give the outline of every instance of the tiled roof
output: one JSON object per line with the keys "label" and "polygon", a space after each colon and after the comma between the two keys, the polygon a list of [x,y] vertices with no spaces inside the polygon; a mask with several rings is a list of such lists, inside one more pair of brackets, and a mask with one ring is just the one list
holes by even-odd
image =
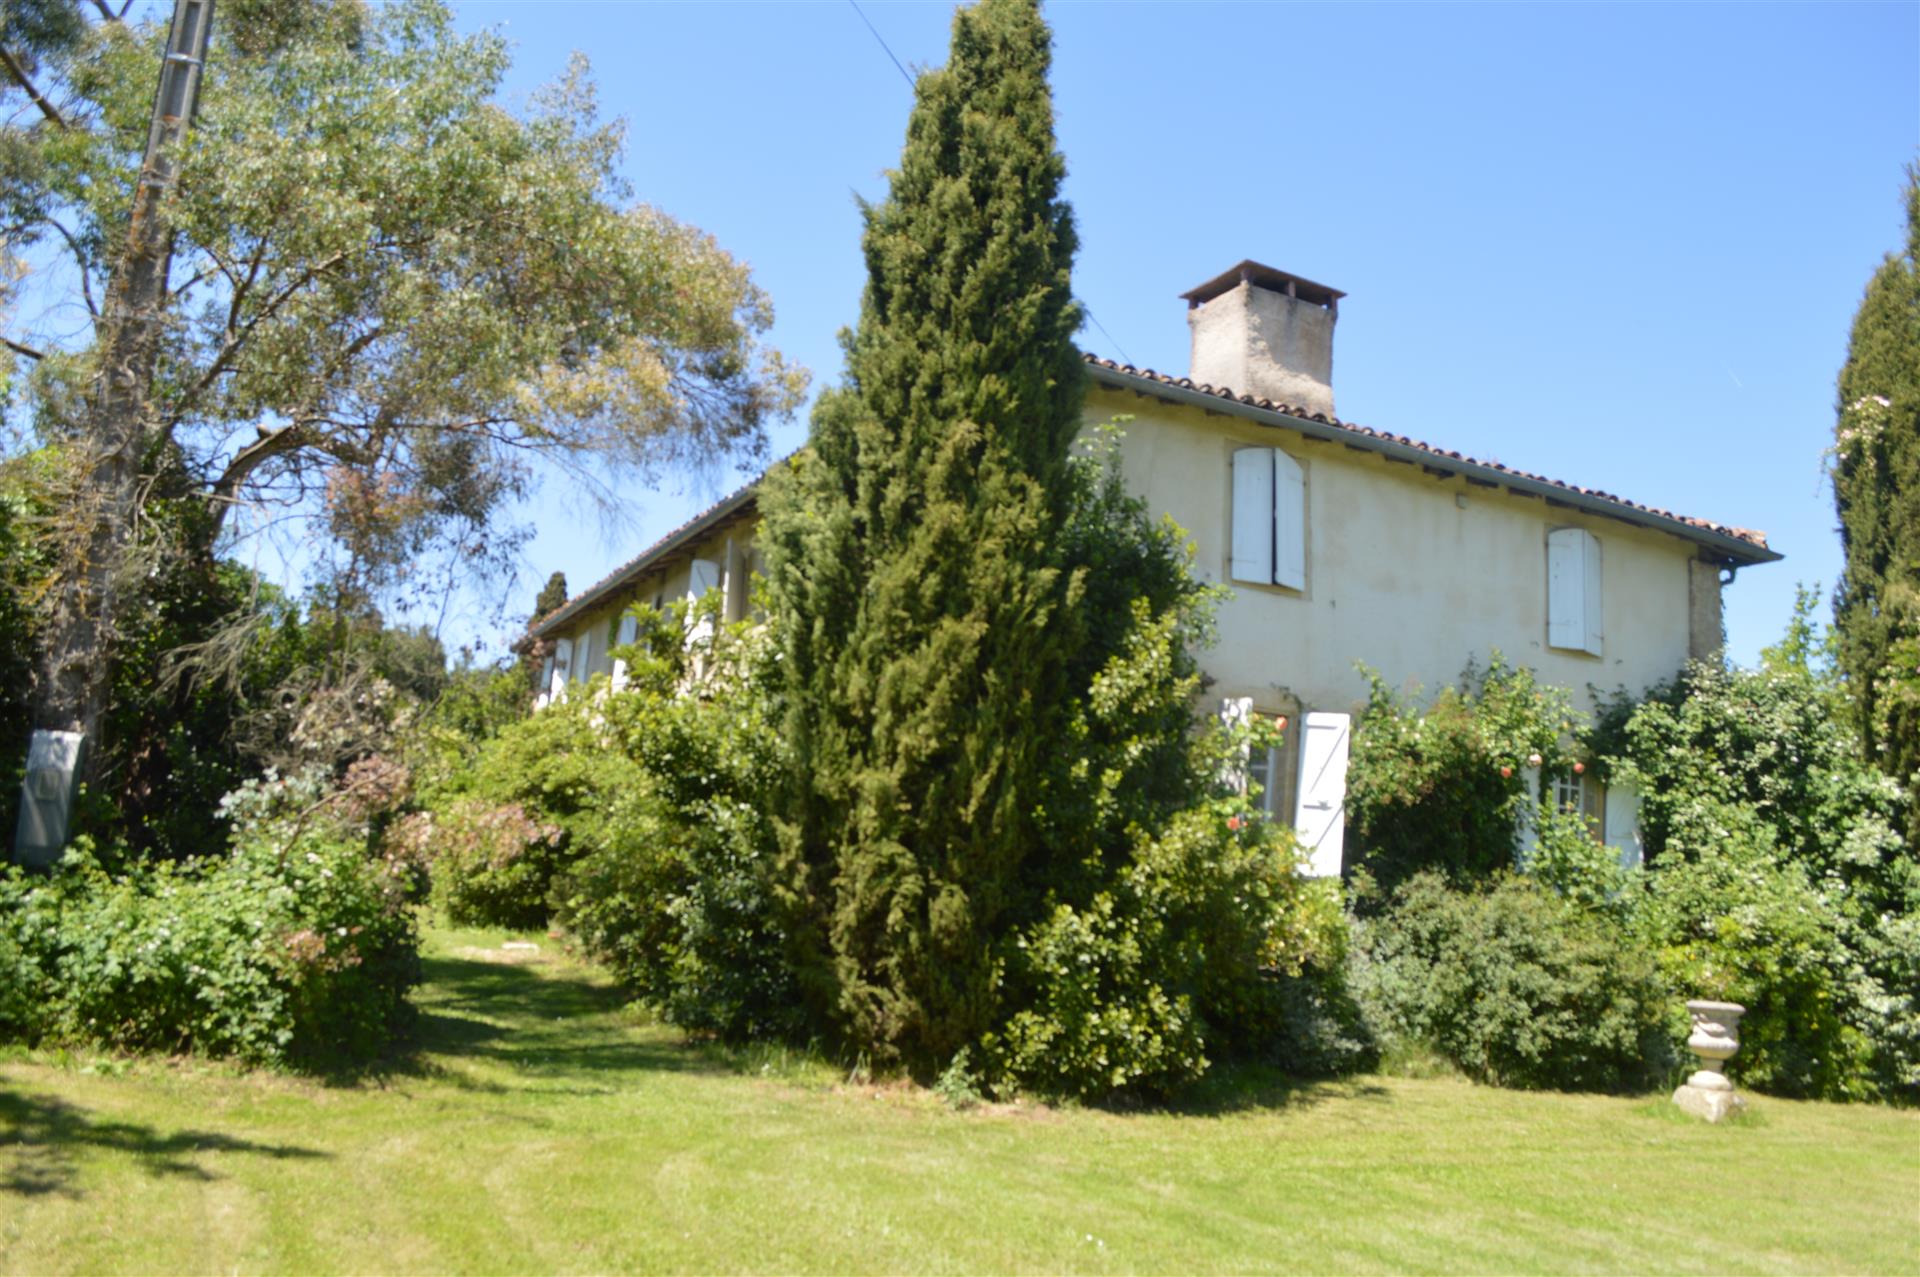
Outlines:
{"label": "tiled roof", "polygon": [[[1120,386],[1139,381],[1198,400],[1220,400],[1213,410],[1284,417],[1297,429],[1302,422],[1327,428],[1319,437],[1343,439],[1358,447],[1387,453],[1408,452],[1437,469],[1455,471],[1540,496],[1554,497],[1635,523],[1714,542],[1743,564],[1772,561],[1783,557],[1768,547],[1764,532],[1681,515],[1631,501],[1600,490],[1581,487],[1512,468],[1495,461],[1483,461],[1403,436],[1378,431],[1324,414],[1297,409],[1285,404],[1087,354],[1083,355],[1099,379]],[[686,541],[750,505],[760,481],[758,477],[658,539],[654,544],[548,615],[529,623],[528,637],[543,637],[620,585],[650,570]]]}
{"label": "tiled roof", "polygon": [[1495,461],[1483,461],[1404,436],[1378,431],[1324,414],[1294,408],[1286,404],[1172,376],[1087,354],[1084,359],[1097,370],[1225,401],[1229,405],[1255,409],[1300,421],[1318,423],[1357,441],[1394,445],[1431,458],[1434,464],[1469,471],[1488,472],[1530,487],[1543,487],[1587,500],[1580,504],[1596,503],[1620,508],[1614,512],[1635,522],[1663,521],[1742,543],[1760,552],[1750,561],[1769,561],[1782,557],[1768,548],[1765,532],[1686,516],[1642,504],[1600,490],[1581,487],[1512,468]]}

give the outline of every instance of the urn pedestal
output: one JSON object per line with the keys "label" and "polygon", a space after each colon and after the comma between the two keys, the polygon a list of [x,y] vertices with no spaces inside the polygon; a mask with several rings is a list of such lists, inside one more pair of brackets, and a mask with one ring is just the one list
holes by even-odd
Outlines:
{"label": "urn pedestal", "polygon": [[1673,1102],[1684,1111],[1709,1122],[1717,1122],[1730,1115],[1744,1110],[1745,1104],[1723,1072],[1724,1062],[1738,1050],[1737,1026],[1746,1008],[1737,1004],[1702,1000],[1685,1003],[1693,1023],[1687,1046],[1699,1058],[1701,1066],[1673,1094]]}

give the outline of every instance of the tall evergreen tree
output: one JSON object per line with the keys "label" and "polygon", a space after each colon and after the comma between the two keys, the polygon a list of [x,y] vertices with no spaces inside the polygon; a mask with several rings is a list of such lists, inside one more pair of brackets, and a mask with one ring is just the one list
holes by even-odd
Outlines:
{"label": "tall evergreen tree", "polygon": [[1069,453],[1081,420],[1083,366],[1071,340],[1080,320],[1069,279],[1078,237],[1059,190],[1066,166],[1055,147],[1048,75],[1051,37],[1034,0],[986,0],[955,15],[949,65],[920,77],[904,150],[886,201],[866,208],[863,247],[869,276],[857,329],[845,335],[846,381],[819,401],[809,447],[768,486],[765,503],[772,608],[784,666],[786,739],[793,759],[782,819],[782,871],[800,975],[816,1017],[872,1056],[922,1069],[940,1064],[995,1024],[1004,938],[1039,846],[1044,778],[1069,718],[1079,575],[1062,568],[1061,532],[1070,515]]}
{"label": "tall evergreen tree", "polygon": [[[1903,252],[1890,254],[1870,281],[1852,328],[1847,359],[1840,373],[1833,480],[1846,563],[1836,602],[1839,660],[1859,715],[1858,726],[1871,759],[1911,788],[1920,785],[1920,166],[1909,167],[1907,192],[1908,238]],[[1920,844],[1920,802],[1909,802],[1909,840]]]}
{"label": "tall evergreen tree", "polygon": [[569,595],[565,572],[554,571],[536,597],[532,617],[537,621],[557,610],[567,602]]}

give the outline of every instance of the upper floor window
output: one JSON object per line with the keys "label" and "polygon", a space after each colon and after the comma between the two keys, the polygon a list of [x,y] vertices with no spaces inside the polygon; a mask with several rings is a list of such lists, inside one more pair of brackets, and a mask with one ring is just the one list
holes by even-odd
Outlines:
{"label": "upper floor window", "polygon": [[1600,541],[1590,533],[1580,528],[1560,528],[1549,531],[1547,548],[1548,588],[1548,645],[1554,648],[1602,656],[1603,640],[1602,611],[1602,565]]}
{"label": "upper floor window", "polygon": [[1279,448],[1236,448],[1232,459],[1231,576],[1236,581],[1283,586],[1297,590],[1305,590],[1305,541],[1306,519],[1303,470],[1299,463]]}

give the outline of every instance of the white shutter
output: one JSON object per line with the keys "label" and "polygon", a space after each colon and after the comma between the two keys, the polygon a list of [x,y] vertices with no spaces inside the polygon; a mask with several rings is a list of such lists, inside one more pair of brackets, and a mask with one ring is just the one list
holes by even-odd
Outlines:
{"label": "white shutter", "polygon": [[[695,604],[708,592],[719,587],[721,580],[721,568],[714,560],[694,559],[691,564],[687,597],[690,605]],[[710,639],[713,633],[712,617],[703,617],[690,628],[687,638],[689,644]]]}
{"label": "white shutter", "polygon": [[1552,647],[1601,655],[1600,574],[1600,550],[1598,540],[1579,528],[1552,529],[1548,537],[1548,642]]}
{"label": "white shutter", "polygon": [[746,619],[749,600],[749,578],[748,556],[742,543],[730,538],[726,544],[723,621],[730,623]]}
{"label": "white shutter", "polygon": [[1607,844],[1618,852],[1621,865],[1629,869],[1642,863],[1643,853],[1638,822],[1640,801],[1638,793],[1629,787],[1621,785],[1609,785],[1606,790],[1604,812],[1604,832]]}
{"label": "white shutter", "polygon": [[1301,465],[1286,452],[1275,449],[1274,454],[1274,487],[1273,510],[1275,558],[1272,581],[1276,584],[1303,591],[1306,583],[1304,474]]}
{"label": "white shutter", "polygon": [[1295,824],[1297,834],[1309,854],[1309,875],[1335,878],[1341,873],[1344,835],[1344,800],[1349,751],[1351,715],[1316,711],[1305,714],[1301,742],[1301,772]]}
{"label": "white shutter", "polygon": [[1523,869],[1531,863],[1538,846],[1538,834],[1540,803],[1540,773],[1538,768],[1526,767],[1521,769],[1524,795],[1516,814],[1514,857],[1514,867]]}
{"label": "white shutter", "polygon": [[1584,650],[1599,657],[1603,650],[1601,547],[1599,539],[1585,533],[1583,564],[1583,596],[1585,621]]}
{"label": "white shutter", "polygon": [[585,683],[591,676],[590,660],[591,656],[591,630],[580,635],[576,641],[572,660],[573,682]]}
{"label": "white shutter", "polygon": [[721,580],[721,568],[715,561],[701,559],[693,559],[690,569],[690,580],[688,593],[690,598],[697,599],[709,591],[719,587]]}
{"label": "white shutter", "polygon": [[544,708],[547,702],[554,684],[555,656],[550,652],[544,662],[538,686],[541,690],[536,700],[536,708]]}
{"label": "white shutter", "polygon": [[549,702],[559,702],[565,699],[565,686],[569,677],[573,646],[572,639],[562,638],[555,643],[551,680],[549,687]]}
{"label": "white shutter", "polygon": [[[624,646],[632,644],[637,639],[637,619],[631,615],[623,615],[619,622],[616,642],[616,646]],[[628,665],[624,658],[615,658],[612,667],[612,682],[615,690],[624,689],[628,680]]]}
{"label": "white shutter", "polygon": [[1274,448],[1241,448],[1233,453],[1233,469],[1230,554],[1232,579],[1270,585],[1274,579]]}

